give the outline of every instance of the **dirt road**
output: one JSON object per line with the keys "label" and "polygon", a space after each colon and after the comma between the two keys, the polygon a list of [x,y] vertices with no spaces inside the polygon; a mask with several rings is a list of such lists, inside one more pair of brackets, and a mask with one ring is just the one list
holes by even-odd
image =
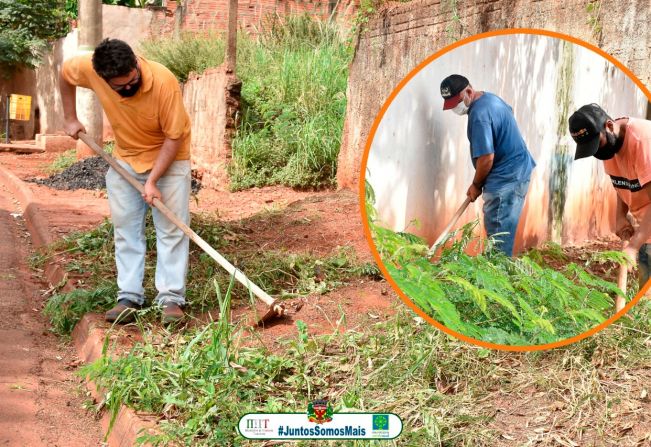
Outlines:
{"label": "dirt road", "polygon": [[74,351],[49,332],[41,312],[43,299],[41,293],[45,286],[33,275],[26,263],[30,252],[29,236],[22,221],[20,208],[4,185],[0,185],[0,446],[102,446],[100,425],[82,407],[85,398],[81,381],[75,374],[77,367]]}

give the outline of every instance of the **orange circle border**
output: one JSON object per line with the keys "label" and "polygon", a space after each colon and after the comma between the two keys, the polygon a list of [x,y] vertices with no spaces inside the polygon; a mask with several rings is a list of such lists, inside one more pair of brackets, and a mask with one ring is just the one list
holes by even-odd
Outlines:
{"label": "orange circle border", "polygon": [[633,299],[621,310],[600,324],[587,331],[572,337],[555,342],[539,345],[506,345],[488,342],[473,338],[452,330],[435,320],[414,304],[408,296],[404,293],[393,279],[384,265],[378,253],[371,235],[365,205],[365,183],[367,163],[371,145],[378,127],[388,108],[397,95],[408,82],[429,63],[443,55],[459,47],[474,41],[493,36],[519,34],[528,34],[541,35],[561,39],[579,45],[600,55],[612,63],[625,73],[643,92],[651,103],[651,93],[633,73],[633,72],[612,56],[599,48],[572,36],[548,30],[527,28],[512,28],[492,31],[478,34],[465,38],[445,47],[426,58],[407,74],[393,90],[382,106],[374,121],[369,133],[362,157],[360,170],[359,189],[360,206],[365,237],[378,266],[387,281],[405,304],[426,321],[447,334],[464,341],[484,348],[518,352],[533,351],[540,351],[565,346],[591,336],[604,329],[627,313],[641,298],[651,286],[651,279],[647,282]]}

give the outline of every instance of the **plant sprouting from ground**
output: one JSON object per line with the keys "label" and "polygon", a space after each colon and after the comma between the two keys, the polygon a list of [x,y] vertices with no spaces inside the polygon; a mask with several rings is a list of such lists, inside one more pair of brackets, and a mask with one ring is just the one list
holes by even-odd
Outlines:
{"label": "plant sprouting from ground", "polygon": [[[233,155],[229,170],[232,190],[277,184],[300,188],[332,187],[335,183],[337,157],[339,150],[346,106],[346,91],[350,54],[340,30],[335,23],[318,21],[306,16],[292,16],[285,18],[270,16],[262,25],[256,39],[242,38],[238,39],[236,75],[242,80],[240,121],[232,144]],[[185,81],[191,71],[201,74],[207,68],[220,65],[224,59],[224,40],[222,35],[199,35],[185,34],[179,39],[156,39],[141,45],[146,56],[167,66],[181,81]]]}
{"label": "plant sprouting from ground", "polygon": [[[370,223],[373,238],[386,269],[404,293],[422,310],[452,330],[477,339],[507,345],[534,345],[554,342],[580,334],[598,325],[613,313],[613,300],[616,295],[623,295],[616,285],[592,275],[575,263],[569,263],[558,271],[542,265],[540,256],[535,253],[517,258],[510,258],[491,248],[492,241],[481,241],[472,233],[476,222],[468,224],[458,232],[458,236],[450,246],[442,250],[436,262],[429,260],[427,243],[415,235],[400,233],[381,227],[375,220]],[[467,246],[488,246],[473,257],[467,253]],[[550,251],[560,257],[563,253],[551,245]],[[601,255],[612,262],[613,255]]]}

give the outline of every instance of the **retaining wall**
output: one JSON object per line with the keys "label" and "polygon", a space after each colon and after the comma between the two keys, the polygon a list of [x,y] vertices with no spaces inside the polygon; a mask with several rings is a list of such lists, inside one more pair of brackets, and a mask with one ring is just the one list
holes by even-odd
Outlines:
{"label": "retaining wall", "polygon": [[[648,1],[619,2],[608,0],[597,2],[579,1],[491,0],[459,1],[416,0],[406,3],[390,2],[371,19],[356,43],[356,51],[350,67],[347,110],[338,165],[338,183],[340,187],[357,189],[360,176],[359,168],[364,147],[373,121],[385,100],[405,75],[430,55],[459,39],[487,31],[508,28],[533,28],[550,30],[572,35],[600,47],[626,65],[648,86],[651,76],[651,33],[646,25],[651,15]],[[445,224],[440,223],[448,218],[460,203],[446,203],[437,216],[439,223],[434,223],[423,233],[429,239],[433,239]],[[432,95],[438,94],[438,83],[431,86]],[[589,172],[600,167],[595,165],[584,169]],[[462,199],[466,190],[458,192]]]}

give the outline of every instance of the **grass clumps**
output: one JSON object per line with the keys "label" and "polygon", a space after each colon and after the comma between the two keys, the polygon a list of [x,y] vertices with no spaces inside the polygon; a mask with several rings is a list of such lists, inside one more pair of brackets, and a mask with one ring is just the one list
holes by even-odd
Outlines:
{"label": "grass clumps", "polygon": [[[233,155],[229,170],[232,189],[237,190],[251,187],[279,184],[299,188],[334,187],[336,179],[336,162],[341,140],[346,104],[346,92],[350,51],[336,24],[314,20],[307,16],[295,16],[284,19],[272,16],[266,22],[255,39],[242,37],[238,41],[236,74],[242,79],[240,123],[233,141]],[[143,44],[144,56],[164,64],[183,82],[190,71],[201,72],[206,68],[222,64],[224,57],[224,42],[221,36],[196,36],[186,35],[181,40],[159,39]]]}
{"label": "grass clumps", "polygon": [[[460,439],[472,443],[485,437],[489,429],[459,431],[484,423],[488,417],[473,403],[471,394],[446,397],[435,384],[445,382],[446,387],[458,382],[476,386],[493,366],[473,361],[473,348],[463,350],[458,357],[449,356],[442,363],[439,356],[456,348],[446,347],[445,337],[434,329],[414,325],[412,317],[404,311],[387,323],[370,324],[365,332],[349,331],[342,334],[338,327],[331,335],[311,337],[305,324],[298,320],[296,335],[282,342],[283,353],[272,353],[257,344],[252,336],[244,336],[240,328],[228,324],[228,291],[222,299],[220,320],[182,334],[168,335],[161,340],[145,332],[145,341],[135,347],[125,356],[115,359],[107,355],[81,371],[106,391],[105,406],[114,417],[121,403],[139,410],[164,415],[160,434],[142,437],[140,441],[160,445],[177,444],[202,446],[217,445],[240,445],[245,442],[236,432],[237,420],[247,412],[305,411],[310,400],[326,397],[330,399],[336,412],[355,411],[391,411],[399,413],[407,425],[396,445],[433,445],[426,441],[437,437],[444,440]],[[306,442],[302,445],[323,445],[318,442]],[[338,445],[357,445],[352,440]]]}
{"label": "grass clumps", "polygon": [[[443,249],[437,262],[430,262],[427,243],[416,235],[395,232],[376,224],[372,202],[367,204],[373,238],[386,269],[404,293],[423,311],[452,330],[479,340],[508,345],[534,345],[555,342],[583,333],[603,322],[614,313],[614,297],[623,294],[615,284],[596,277],[574,262],[557,269],[548,268],[542,261],[543,256],[536,252],[516,258],[510,258],[488,247],[476,256],[470,256],[465,251],[468,245],[478,241],[473,235],[475,223],[467,224],[461,231],[461,237],[449,247]],[[601,254],[594,262],[604,262],[604,256],[613,262],[620,261],[620,256]]]}
{"label": "grass clumps", "polygon": [[308,188],[327,187],[335,185],[336,162],[341,140],[346,104],[346,90],[348,74],[349,52],[344,39],[333,23],[315,21],[306,16],[289,18],[285,21],[271,20],[262,31],[255,44],[244,46],[239,62],[238,73],[242,79],[242,117],[240,126],[233,142],[233,159],[230,168],[232,188],[238,189],[269,184],[282,184],[293,187]]}
{"label": "grass clumps", "polygon": [[[572,440],[599,439],[624,445],[621,428],[631,421],[615,419],[612,410],[619,405],[633,405],[639,392],[636,383],[645,384],[644,369],[651,365],[651,356],[646,346],[651,335],[651,307],[647,301],[634,309],[630,317],[587,340],[553,351],[525,353],[500,352],[469,345],[447,336],[401,307],[388,321],[370,321],[361,328],[342,330],[343,315],[330,335],[310,336],[307,325],[297,320],[294,335],[279,341],[281,348],[270,353],[254,335],[244,333],[242,328],[228,324],[229,290],[222,296],[217,288],[212,289],[222,303],[219,321],[180,333],[143,332],[143,341],[125,355],[114,359],[107,343],[104,357],[81,371],[106,391],[106,400],[102,403],[113,416],[122,403],[137,410],[162,415],[159,434],[139,439],[157,445],[250,445],[235,430],[240,416],[249,412],[303,412],[314,398],[328,398],[336,412],[394,412],[404,420],[404,432],[391,444],[398,446],[499,446],[511,431],[528,430],[521,443],[535,435],[539,427],[555,427],[559,420],[566,422],[561,433]],[[537,420],[531,427],[513,423],[503,405],[519,406],[520,420]],[[356,441],[345,441],[330,445],[354,446],[375,444]],[[299,445],[320,447],[324,441],[304,441]],[[614,382],[624,374],[627,378],[626,385]],[[540,411],[553,405],[559,410],[553,412]],[[510,427],[505,433],[499,429],[500,425]],[[611,431],[600,431],[607,424]]]}
{"label": "grass clumps", "polygon": [[225,45],[223,36],[219,34],[196,34],[187,32],[181,34],[180,38],[168,38],[162,39],[156,38],[144,41],[139,45],[145,57],[165,65],[176,77],[181,82],[186,82],[191,72],[202,74],[206,69],[219,66],[224,60]]}
{"label": "grass clumps", "polygon": [[56,294],[48,300],[44,308],[44,314],[49,318],[53,332],[63,335],[67,335],[71,333],[77,323],[86,313],[109,309],[115,304],[117,289],[115,283],[103,283],[90,290],[80,289],[76,289],[70,292]]}
{"label": "grass clumps", "polygon": [[70,149],[58,155],[56,159],[49,165],[45,167],[45,171],[50,175],[59,173],[71,166],[78,161],[76,153],[76,149]]}
{"label": "grass clumps", "polygon": [[[279,249],[268,249],[263,251],[249,235],[249,226],[255,226],[262,219],[271,217],[264,213],[246,219],[251,222],[220,222],[209,216],[193,215],[193,227],[197,233],[247,275],[249,279],[270,294],[282,299],[294,298],[311,294],[326,294],[358,278],[379,278],[379,273],[374,264],[359,262],[351,247],[340,247],[330,253],[320,256],[305,252],[295,252]],[[80,288],[71,292],[54,294],[47,303],[45,312],[52,324],[54,332],[67,335],[86,312],[102,312],[114,305],[117,291],[114,255],[113,226],[108,219],[95,229],[70,235],[49,249],[47,253],[32,258],[32,267],[39,268],[49,258],[56,257],[69,274],[79,278],[81,282]],[[190,261],[186,292],[186,298],[190,313],[199,313],[214,309],[218,304],[214,292],[215,281],[223,290],[229,287],[231,278],[213,259],[192,243],[190,250]],[[154,281],[156,236],[150,213],[146,225],[147,254],[144,283],[146,302],[153,302],[156,292]],[[233,286],[233,298],[245,302],[250,299],[249,291],[238,283]]]}

